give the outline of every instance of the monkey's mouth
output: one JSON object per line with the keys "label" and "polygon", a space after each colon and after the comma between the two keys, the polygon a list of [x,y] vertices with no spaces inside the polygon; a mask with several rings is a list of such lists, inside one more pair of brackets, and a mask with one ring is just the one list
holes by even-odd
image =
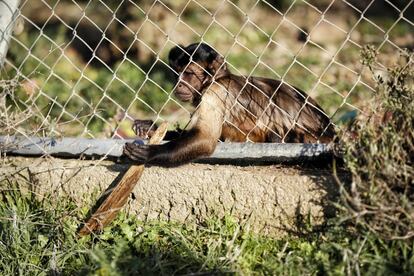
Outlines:
{"label": "monkey's mouth", "polygon": [[187,102],[187,101],[191,101],[193,97],[193,94],[192,89],[188,87],[183,85],[179,85],[176,89],[175,91],[175,95],[182,101]]}
{"label": "monkey's mouth", "polygon": [[186,102],[191,101],[193,97],[192,94],[193,93],[187,92],[175,92],[175,94],[181,101]]}

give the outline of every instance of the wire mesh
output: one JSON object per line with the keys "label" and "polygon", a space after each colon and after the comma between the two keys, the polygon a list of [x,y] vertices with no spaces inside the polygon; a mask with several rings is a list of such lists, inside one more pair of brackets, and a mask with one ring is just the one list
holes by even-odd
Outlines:
{"label": "wire mesh", "polygon": [[[414,47],[414,1],[347,0],[239,1],[220,0],[210,1],[195,0],[165,1],[104,1],[29,0],[21,1],[17,18],[9,24],[14,26],[4,67],[1,72],[2,134],[14,134],[61,137],[72,136],[94,138],[103,137],[124,139],[135,136],[131,127],[134,119],[152,119],[157,122],[168,120],[184,128],[195,108],[174,98],[175,73],[166,61],[170,48],[200,41],[211,46],[221,54],[232,72],[246,77],[257,76],[272,78],[303,90],[318,103],[334,124],[340,125],[364,110],[374,91],[372,77],[360,62],[360,50],[367,44],[375,45],[378,54],[378,74],[384,74],[385,70],[397,57],[396,53]],[[272,103],[271,99],[261,115],[254,117],[257,123]],[[304,104],[309,104],[307,97]]]}

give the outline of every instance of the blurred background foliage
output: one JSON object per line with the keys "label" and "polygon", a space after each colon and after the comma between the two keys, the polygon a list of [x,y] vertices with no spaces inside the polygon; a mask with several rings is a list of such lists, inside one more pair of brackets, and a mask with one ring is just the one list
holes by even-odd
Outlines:
{"label": "blurred background foliage", "polygon": [[45,120],[52,120],[56,123],[50,135],[79,135],[89,137],[128,137],[133,135],[130,128],[132,118],[142,118],[177,121],[184,126],[192,108],[177,101],[171,93],[174,85],[174,74],[165,63],[169,50],[177,44],[186,45],[200,40],[211,45],[226,57],[230,70],[237,74],[254,75],[282,79],[306,91],[318,101],[335,123],[340,124],[357,111],[363,111],[372,97],[373,87],[372,75],[359,63],[361,46],[370,43],[378,48],[378,63],[387,66],[395,63],[397,48],[414,48],[414,5],[405,10],[401,17],[397,9],[403,9],[407,3],[403,0],[391,1],[394,6],[384,1],[379,0],[370,5],[370,1],[293,1],[227,1],[217,0],[183,1],[82,1],[55,0],[51,1],[29,0],[22,3],[22,14],[15,27],[8,54],[5,69],[1,71],[2,79],[17,79],[18,87],[13,94],[8,95],[8,103],[16,108],[36,110],[33,120],[28,120],[29,127],[37,126]]}

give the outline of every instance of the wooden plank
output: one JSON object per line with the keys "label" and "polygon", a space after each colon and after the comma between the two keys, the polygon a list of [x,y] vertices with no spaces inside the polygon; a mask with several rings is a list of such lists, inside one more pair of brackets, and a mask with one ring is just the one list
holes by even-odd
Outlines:
{"label": "wooden plank", "polygon": [[[102,229],[111,222],[126,203],[130,195],[144,171],[144,165],[132,165],[125,173],[115,187],[109,191],[107,196],[97,209],[91,216],[78,232],[79,236],[83,236]],[[148,144],[159,144],[163,139],[166,133],[168,124],[166,123],[162,123],[151,138]]]}

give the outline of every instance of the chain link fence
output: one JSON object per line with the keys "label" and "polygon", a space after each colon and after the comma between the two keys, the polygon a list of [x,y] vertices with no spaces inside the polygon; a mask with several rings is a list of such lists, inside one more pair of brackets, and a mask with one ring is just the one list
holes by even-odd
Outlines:
{"label": "chain link fence", "polygon": [[185,128],[194,108],[176,99],[172,93],[175,83],[174,73],[166,60],[170,49],[175,46],[199,42],[207,43],[224,56],[229,68],[233,73],[246,76],[259,76],[277,79],[306,91],[323,109],[335,125],[342,125],[362,112],[373,97],[374,88],[371,75],[360,62],[360,50],[367,44],[374,45],[378,53],[377,68],[378,74],[384,74],[386,67],[395,62],[401,52],[414,48],[414,1],[369,0],[355,1],[351,0],[233,1],[226,0],[134,1],[32,0],[20,1],[17,11],[12,8],[18,1],[1,1],[1,15],[14,14],[2,27],[2,43],[8,44],[8,50],[1,73],[1,135],[19,134],[28,137],[40,137],[131,138],[135,136],[131,128],[134,119],[152,119],[159,122],[167,120]]}

